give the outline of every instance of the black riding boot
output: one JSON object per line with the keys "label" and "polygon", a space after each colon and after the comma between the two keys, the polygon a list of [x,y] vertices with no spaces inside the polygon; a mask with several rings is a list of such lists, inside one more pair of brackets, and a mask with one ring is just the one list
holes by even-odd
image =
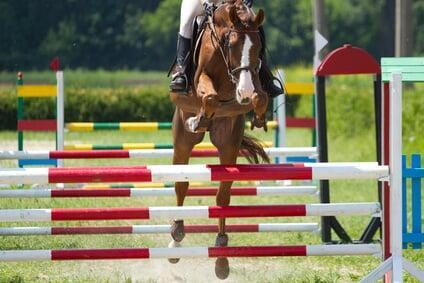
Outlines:
{"label": "black riding boot", "polygon": [[188,73],[187,75],[190,55],[191,45],[191,39],[186,38],[178,34],[177,52],[176,63],[174,69],[170,86],[171,91],[187,93],[190,87],[189,82]]}
{"label": "black riding boot", "polygon": [[[261,68],[259,71],[259,76],[263,90],[272,98],[273,98],[279,95],[284,94],[284,90],[282,82],[277,78],[273,74],[270,69],[267,63],[265,51],[266,49],[266,43],[264,30],[261,26],[259,29],[262,43],[262,48],[260,52],[260,58],[262,62]],[[276,81],[280,86],[275,85]]]}

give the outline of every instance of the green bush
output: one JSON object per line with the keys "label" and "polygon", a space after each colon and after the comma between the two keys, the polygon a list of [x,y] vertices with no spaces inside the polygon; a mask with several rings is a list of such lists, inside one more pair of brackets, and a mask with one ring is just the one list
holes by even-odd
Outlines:
{"label": "green bush", "polygon": [[0,129],[16,129],[16,106],[17,102],[15,92],[13,88],[1,89],[0,87]]}

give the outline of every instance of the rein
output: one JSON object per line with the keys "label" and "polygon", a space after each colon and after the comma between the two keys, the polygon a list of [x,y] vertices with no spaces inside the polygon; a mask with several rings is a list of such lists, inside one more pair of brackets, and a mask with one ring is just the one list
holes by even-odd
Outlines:
{"label": "rein", "polygon": [[[261,59],[258,67],[254,68],[250,66],[240,66],[235,68],[231,68],[231,49],[226,46],[228,49],[228,58],[224,51],[223,47],[221,43],[221,39],[219,37],[213,20],[213,16],[208,16],[208,25],[211,30],[212,37],[217,41],[219,50],[227,68],[227,72],[233,84],[238,84],[239,80],[236,76],[236,74],[242,71],[249,71],[253,74],[257,74],[261,67],[262,61],[261,63]],[[233,33],[245,33],[243,34],[252,33],[259,33],[259,30],[238,30],[233,28],[224,35],[224,42],[229,42],[229,36]]]}

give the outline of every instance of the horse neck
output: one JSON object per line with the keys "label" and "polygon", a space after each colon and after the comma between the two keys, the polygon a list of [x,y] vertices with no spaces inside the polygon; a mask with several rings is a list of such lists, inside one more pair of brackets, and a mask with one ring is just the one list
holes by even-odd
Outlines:
{"label": "horse neck", "polygon": [[207,33],[207,35],[203,37],[203,46],[207,45],[211,50],[210,57],[205,61],[209,62],[203,68],[211,78],[213,82],[219,97],[222,100],[229,100],[234,98],[235,96],[236,85],[232,82],[229,76],[228,71],[229,71],[222,54],[218,46],[213,44],[211,39],[211,35]]}

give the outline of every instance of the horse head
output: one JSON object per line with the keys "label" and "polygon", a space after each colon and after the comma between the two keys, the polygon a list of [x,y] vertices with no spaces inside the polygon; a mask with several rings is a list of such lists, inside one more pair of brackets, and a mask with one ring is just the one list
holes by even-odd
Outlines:
{"label": "horse head", "polygon": [[259,29],[265,18],[265,14],[262,9],[255,15],[252,10],[245,5],[242,0],[228,1],[217,10],[214,16],[214,22],[216,26],[217,37],[220,39],[220,47],[224,61],[225,61],[229,77],[235,85],[235,90],[236,98],[239,104],[244,105],[251,103],[255,94],[262,90],[258,74],[261,67],[260,53],[262,46]]}

